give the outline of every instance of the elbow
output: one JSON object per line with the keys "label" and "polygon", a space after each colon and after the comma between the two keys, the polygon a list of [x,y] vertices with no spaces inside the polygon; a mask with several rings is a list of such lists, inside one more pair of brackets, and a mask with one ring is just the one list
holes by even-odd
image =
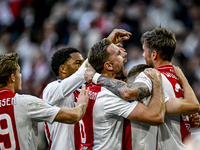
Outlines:
{"label": "elbow", "polygon": [[73,123],[71,124],[74,124],[80,121],[83,117],[85,113],[85,112],[81,110],[79,111],[75,114],[74,115],[72,119],[72,121]]}
{"label": "elbow", "polygon": [[69,124],[74,124],[80,121],[81,120],[83,115],[81,115],[77,113],[78,114],[73,114],[75,115],[71,116],[71,120],[70,118],[67,122]]}
{"label": "elbow", "polygon": [[156,118],[154,115],[153,119],[154,117],[154,120],[151,125],[156,126],[160,125],[164,123],[164,118],[165,114],[159,114]]}
{"label": "elbow", "polygon": [[157,124],[155,125],[160,125],[164,123],[164,116],[160,117],[159,117],[157,121]]}
{"label": "elbow", "polygon": [[193,105],[192,109],[191,107],[190,113],[187,114],[192,114],[196,113],[200,111],[200,105],[198,104],[194,105]]}
{"label": "elbow", "polygon": [[76,114],[76,116],[75,114],[72,120],[72,124],[74,124],[78,122],[82,119],[81,115]]}
{"label": "elbow", "polygon": [[199,112],[200,110],[200,105],[198,104],[195,105],[193,111],[194,109],[194,113]]}
{"label": "elbow", "polygon": [[164,116],[163,118],[161,117],[159,118],[158,118],[154,121],[156,122],[152,122],[154,123],[151,125],[156,126],[163,124],[164,122]]}

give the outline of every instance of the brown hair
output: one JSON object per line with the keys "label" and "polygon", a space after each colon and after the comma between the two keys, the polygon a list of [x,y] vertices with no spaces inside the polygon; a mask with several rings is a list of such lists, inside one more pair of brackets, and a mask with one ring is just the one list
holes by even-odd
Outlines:
{"label": "brown hair", "polygon": [[107,48],[111,43],[111,41],[107,39],[104,39],[94,45],[93,46],[90,50],[88,54],[88,61],[93,67],[96,71],[96,72],[101,73],[101,71],[102,71],[104,67],[104,63],[108,60],[110,54],[108,53]]}
{"label": "brown hair", "polygon": [[155,50],[163,60],[171,61],[174,55],[174,53],[176,46],[176,39],[174,34],[169,30],[165,28],[155,28],[154,30],[145,32],[142,36],[141,39],[141,43],[144,44],[149,48],[150,52],[150,53]]}
{"label": "brown hair", "polygon": [[18,63],[18,54],[13,52],[3,55],[0,55],[0,88],[1,88],[7,85],[8,79],[9,78],[11,74],[15,74],[17,69]]}

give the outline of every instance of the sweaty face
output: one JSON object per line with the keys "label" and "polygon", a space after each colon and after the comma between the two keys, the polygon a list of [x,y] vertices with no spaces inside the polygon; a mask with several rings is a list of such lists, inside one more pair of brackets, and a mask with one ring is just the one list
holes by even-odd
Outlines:
{"label": "sweaty face", "polygon": [[15,88],[14,86],[15,92],[17,92],[22,90],[22,79],[21,81],[22,75],[20,71],[21,70],[19,64],[16,71],[16,75],[15,73],[14,78],[15,82],[14,80],[15,84]]}
{"label": "sweaty face", "polygon": [[70,58],[63,64],[66,66],[68,73],[68,78],[70,76],[77,71],[84,61],[84,60],[81,54],[77,52],[75,53],[70,54],[71,58]]}
{"label": "sweaty face", "polygon": [[121,49],[115,45],[114,44],[110,44],[107,48],[107,50],[110,54],[109,60],[111,63],[113,67],[113,72],[116,79],[126,79],[127,75],[127,71],[125,70],[124,65],[127,60],[126,55],[128,54]]}
{"label": "sweaty face", "polygon": [[151,55],[148,48],[146,46],[144,42],[143,47],[143,56],[145,60],[147,65],[151,67],[153,67],[153,62],[151,58]]}

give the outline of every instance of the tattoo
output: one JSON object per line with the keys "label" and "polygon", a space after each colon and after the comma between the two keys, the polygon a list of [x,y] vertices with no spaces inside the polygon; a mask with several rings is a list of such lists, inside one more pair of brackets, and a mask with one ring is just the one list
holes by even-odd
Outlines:
{"label": "tattoo", "polygon": [[130,100],[132,100],[138,98],[142,98],[146,97],[150,95],[150,92],[148,87],[145,83],[139,82],[134,83],[132,84],[128,84],[122,81],[106,77],[102,75],[98,78],[97,85],[98,85],[102,86],[106,88],[119,97],[123,99]]}

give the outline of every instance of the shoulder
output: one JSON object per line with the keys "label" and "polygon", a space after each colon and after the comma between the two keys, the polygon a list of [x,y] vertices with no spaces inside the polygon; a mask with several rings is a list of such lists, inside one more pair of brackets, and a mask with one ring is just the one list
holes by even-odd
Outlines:
{"label": "shoulder", "polygon": [[47,89],[51,88],[58,84],[59,85],[60,84],[62,80],[56,80],[52,82],[51,82],[48,84],[47,85],[44,89],[44,90]]}
{"label": "shoulder", "polygon": [[19,100],[24,102],[25,104],[36,103],[46,103],[44,100],[35,96],[26,94],[16,94],[15,97],[18,101],[19,101]]}
{"label": "shoulder", "polygon": [[47,85],[44,89],[43,92],[43,94],[49,93],[48,92],[53,90],[57,88],[57,86],[59,86],[62,80],[57,80],[52,82],[51,82],[48,84]]}

